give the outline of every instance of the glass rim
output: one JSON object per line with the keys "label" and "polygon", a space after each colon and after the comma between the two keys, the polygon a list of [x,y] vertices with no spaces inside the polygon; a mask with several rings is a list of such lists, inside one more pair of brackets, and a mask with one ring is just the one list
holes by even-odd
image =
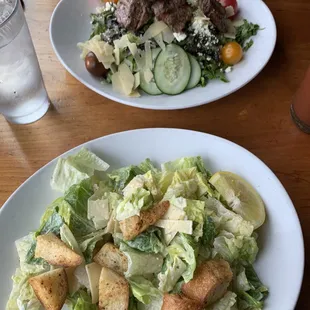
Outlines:
{"label": "glass rim", "polygon": [[1,23],[0,24],[0,28],[3,27],[6,23],[10,21],[11,19],[15,14],[17,10],[18,6],[18,4],[20,0],[15,0],[14,8],[13,9],[10,15]]}

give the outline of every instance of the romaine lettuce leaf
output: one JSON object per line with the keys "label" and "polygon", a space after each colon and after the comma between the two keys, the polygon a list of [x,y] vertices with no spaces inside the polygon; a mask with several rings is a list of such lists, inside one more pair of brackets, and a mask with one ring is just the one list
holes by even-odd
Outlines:
{"label": "romaine lettuce leaf", "polygon": [[161,310],[163,303],[163,297],[159,297],[157,298],[152,298],[150,303],[148,304],[144,304],[140,302],[137,303],[137,310]]}
{"label": "romaine lettuce leaf", "polygon": [[93,253],[97,243],[103,240],[103,238],[106,233],[104,230],[99,230],[79,238],[78,237],[77,242],[78,244],[80,249],[83,253],[85,260],[86,264],[91,263],[92,261]]}
{"label": "romaine lettuce leaf", "polygon": [[258,252],[258,248],[257,243],[254,237],[242,236],[235,236],[231,233],[223,231],[215,238],[214,243],[213,256],[219,256],[225,260],[231,263],[236,262],[243,262],[246,264],[253,264],[256,258]]}
{"label": "romaine lettuce leaf", "polygon": [[162,268],[163,262],[163,256],[160,254],[154,254],[144,253],[140,251],[133,249],[123,242],[120,242],[120,249],[126,256],[128,260],[128,269],[124,276],[129,277],[139,275],[144,276],[150,274],[156,274],[160,272]]}
{"label": "romaine lettuce leaf", "polygon": [[197,156],[198,157],[185,157],[172,161],[162,164],[162,168],[163,172],[171,171],[174,172],[178,170],[190,168],[197,168],[198,172],[200,172],[206,175],[208,174],[203,161],[201,157]]}
{"label": "romaine lettuce leaf", "polygon": [[165,261],[162,272],[158,274],[159,286],[159,290],[163,292],[168,292],[172,291],[175,286],[185,271],[186,271],[187,267],[186,263],[177,255],[168,255],[165,260]]}
{"label": "romaine lettuce leaf", "polygon": [[146,158],[143,162],[142,161],[138,167],[144,172],[142,173],[148,173],[146,172],[151,171],[155,173],[158,173],[159,171],[148,157],[147,160]]}
{"label": "romaine lettuce leaf", "polygon": [[28,282],[29,278],[35,275],[35,274],[32,275],[24,272],[18,268],[15,273],[16,274],[12,277],[13,283],[13,288],[6,306],[6,310],[17,310],[26,309],[37,310],[41,309],[41,305],[34,293],[32,288]]}
{"label": "romaine lettuce leaf", "polygon": [[126,241],[127,245],[128,245],[132,248],[139,250],[142,252],[151,253],[163,253],[165,248],[165,244],[164,246],[163,241],[162,231],[158,228],[154,227],[150,227],[147,231],[144,232],[139,235],[134,239],[130,241]]}
{"label": "romaine lettuce leaf", "polygon": [[206,204],[206,214],[211,217],[215,224],[218,230],[224,230],[230,232],[235,235],[246,236],[251,236],[253,232],[254,228],[252,224],[244,219],[239,215],[225,208],[223,204],[218,200],[213,198],[209,198],[205,200]]}
{"label": "romaine lettuce leaf", "polygon": [[61,240],[75,252],[81,255],[83,255],[83,254],[76,239],[69,228],[65,223],[60,229],[60,236]]}
{"label": "romaine lettuce leaf", "polygon": [[192,179],[191,179],[187,181],[178,182],[180,183],[171,184],[164,195],[163,200],[169,200],[173,197],[182,197],[188,199],[196,199],[197,197],[196,193],[198,188],[198,186],[196,180]]}
{"label": "romaine lettuce leaf", "polygon": [[108,174],[109,178],[113,181],[114,185],[114,190],[120,194],[121,194],[123,190],[126,186],[135,176],[140,175],[144,173],[138,166],[134,166],[132,165],[130,166],[121,168],[117,170],[114,170],[112,173]]}
{"label": "romaine lettuce leaf", "polygon": [[238,293],[238,299],[239,309],[243,310],[246,309],[263,309],[264,304],[264,300],[268,295],[268,288],[264,285],[262,283],[258,277],[252,265],[248,265],[243,267],[243,266],[239,268],[239,272],[236,277],[235,282],[236,289]]}
{"label": "romaine lettuce leaf", "polygon": [[153,202],[153,199],[151,193],[143,188],[138,188],[137,190],[128,197],[126,197],[121,201],[117,207],[116,212],[116,218],[119,222],[120,221],[133,216],[135,215],[139,215],[141,210],[145,210],[152,206]]}
{"label": "romaine lettuce leaf", "polygon": [[225,295],[219,300],[213,304],[207,307],[206,310],[232,310],[235,308],[232,308],[236,305],[237,299],[237,295],[234,293],[230,291],[227,291]]}
{"label": "romaine lettuce leaf", "polygon": [[216,228],[213,220],[212,217],[208,216],[206,216],[204,222],[203,230],[203,234],[201,240],[202,244],[206,247],[210,247],[212,246],[217,233],[216,230]]}
{"label": "romaine lettuce leaf", "polygon": [[80,237],[95,231],[95,228],[92,221],[88,220],[87,215],[87,205],[88,199],[94,194],[93,187],[93,183],[91,179],[86,179],[79,184],[73,185],[66,193],[64,197],[64,202],[59,207],[59,214],[70,229],[75,237]]}
{"label": "romaine lettuce leaf", "polygon": [[141,276],[135,276],[128,279],[132,292],[135,298],[139,301],[144,304],[148,304],[151,303],[152,299],[155,298],[160,298],[161,296],[161,292],[156,288],[154,286],[150,281]]}
{"label": "romaine lettuce leaf", "polygon": [[66,302],[70,310],[97,310],[97,305],[93,304],[92,305],[91,297],[84,289],[81,289],[74,294],[74,295],[69,297]]}
{"label": "romaine lettuce leaf", "polygon": [[94,175],[95,170],[104,171],[108,169],[109,165],[102,160],[93,153],[86,149],[87,148],[82,148],[78,153],[74,155],[67,158],[59,158],[56,165],[51,181],[51,187],[56,190],[63,192],[67,191],[72,185],[80,183],[81,181],[90,177]]}

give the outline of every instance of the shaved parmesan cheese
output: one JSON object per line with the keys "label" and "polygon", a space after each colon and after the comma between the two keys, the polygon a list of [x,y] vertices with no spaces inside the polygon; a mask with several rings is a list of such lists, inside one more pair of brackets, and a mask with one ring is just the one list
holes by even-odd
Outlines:
{"label": "shaved parmesan cheese", "polygon": [[135,90],[128,96],[130,97],[137,98],[141,96],[139,92],[136,90]]}
{"label": "shaved parmesan cheese", "polygon": [[225,8],[226,12],[226,17],[229,17],[227,18],[234,16],[235,14],[234,8],[232,6],[228,6]]}
{"label": "shaved parmesan cheese", "polygon": [[169,44],[173,42],[174,38],[174,37],[173,33],[169,27],[165,28],[167,29],[164,29],[162,33],[164,42],[168,43]]}
{"label": "shaved parmesan cheese", "polygon": [[102,267],[96,263],[95,262],[85,266],[86,270],[86,271],[90,285],[90,289],[92,298],[92,303],[94,304],[98,302],[99,300],[99,280]]}
{"label": "shaved parmesan cheese", "polygon": [[134,85],[133,89],[137,89],[139,87],[140,83],[140,72],[137,72],[134,76]]}
{"label": "shaved parmesan cheese", "polygon": [[144,72],[143,71],[145,81],[148,83],[150,83],[152,80],[154,76],[152,72],[149,68],[146,68]]}
{"label": "shaved parmesan cheese", "polygon": [[115,61],[116,65],[119,65],[120,63],[120,49],[117,47],[115,47],[114,52]]}
{"label": "shaved parmesan cheese", "polygon": [[226,23],[227,27],[227,33],[224,34],[225,37],[235,39],[236,35],[236,29],[231,20],[227,19]]}
{"label": "shaved parmesan cheese", "polygon": [[161,219],[155,223],[155,226],[162,228],[164,228],[167,233],[175,232],[179,232],[188,234],[192,234],[193,230],[192,231],[193,222],[188,220],[165,220]]}
{"label": "shaved parmesan cheese", "polygon": [[119,67],[117,72],[112,75],[112,81],[113,89],[116,91],[125,95],[130,95],[132,91],[134,86],[135,78],[132,73],[129,67],[124,63],[122,63]]}
{"label": "shaved parmesan cheese", "polygon": [[145,68],[147,68],[151,69],[153,64],[152,58],[152,54],[151,49],[150,42],[149,40],[145,42]]}
{"label": "shaved parmesan cheese", "polygon": [[127,47],[128,45],[128,43],[130,43],[127,35],[123,35],[121,38],[113,41],[115,47],[118,47],[119,49],[123,49]]}
{"label": "shaved parmesan cheese", "polygon": [[154,37],[154,38],[156,42],[160,47],[162,50],[165,50],[166,47],[164,42],[163,39],[162,33],[159,34]]}
{"label": "shaved parmesan cheese", "polygon": [[150,26],[145,33],[142,39],[142,41],[143,43],[152,38],[155,37],[169,27],[162,21],[157,21],[150,25]]}

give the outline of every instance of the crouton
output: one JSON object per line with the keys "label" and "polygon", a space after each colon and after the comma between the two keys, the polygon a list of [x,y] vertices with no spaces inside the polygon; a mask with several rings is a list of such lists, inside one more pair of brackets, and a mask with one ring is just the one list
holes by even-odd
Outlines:
{"label": "crouton", "polygon": [[101,266],[109,268],[115,271],[120,274],[122,274],[127,271],[128,267],[128,262],[127,258],[114,244],[110,243],[106,243],[99,251],[94,257],[94,261]]}
{"label": "crouton", "polygon": [[129,304],[129,285],[125,278],[114,271],[106,267],[102,267],[99,283],[99,310],[128,310]]}
{"label": "crouton", "polygon": [[65,271],[62,267],[61,269],[56,269],[39,275],[31,278],[28,280],[30,285],[31,285],[35,294],[43,306],[47,310],[61,310],[65,302],[68,292],[68,287],[67,276]]}
{"label": "crouton", "polygon": [[53,233],[49,233],[45,235],[41,235],[37,237],[37,243],[35,253],[35,258],[42,258],[52,265],[66,267],[75,267],[79,265],[83,262],[83,257],[76,253],[63,242]]}
{"label": "crouton", "polygon": [[160,203],[147,210],[140,212],[140,216],[133,216],[124,220],[120,221],[120,228],[123,234],[124,240],[131,240],[147,229],[151,225],[152,225],[158,221],[167,211],[170,205],[169,201],[164,201]]}
{"label": "crouton", "polygon": [[197,301],[195,300],[190,299],[183,295],[171,294],[165,294],[163,300],[163,304],[161,310],[203,310],[203,305]]}
{"label": "crouton", "polygon": [[229,285],[232,280],[233,274],[230,267],[229,263],[224,260],[210,260],[205,262],[198,266],[195,272],[192,280],[187,283],[183,284],[182,289],[183,294],[192,299],[196,300],[205,305],[211,304],[221,298],[226,292]]}

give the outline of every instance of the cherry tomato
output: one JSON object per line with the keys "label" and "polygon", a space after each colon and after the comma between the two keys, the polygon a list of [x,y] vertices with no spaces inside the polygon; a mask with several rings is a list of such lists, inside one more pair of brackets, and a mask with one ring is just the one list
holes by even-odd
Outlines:
{"label": "cherry tomato", "polygon": [[89,72],[93,75],[99,77],[103,77],[107,75],[108,71],[101,62],[99,62],[96,56],[93,52],[89,52],[85,58],[85,66],[88,71]]}
{"label": "cherry tomato", "polygon": [[236,42],[229,42],[224,45],[221,51],[221,56],[224,63],[228,65],[234,65],[238,63],[242,59],[243,55],[243,51],[241,46]]}
{"label": "cherry tomato", "polygon": [[227,13],[227,17],[232,18],[238,13],[238,4],[237,0],[217,0],[223,5],[221,6],[225,7]]}

